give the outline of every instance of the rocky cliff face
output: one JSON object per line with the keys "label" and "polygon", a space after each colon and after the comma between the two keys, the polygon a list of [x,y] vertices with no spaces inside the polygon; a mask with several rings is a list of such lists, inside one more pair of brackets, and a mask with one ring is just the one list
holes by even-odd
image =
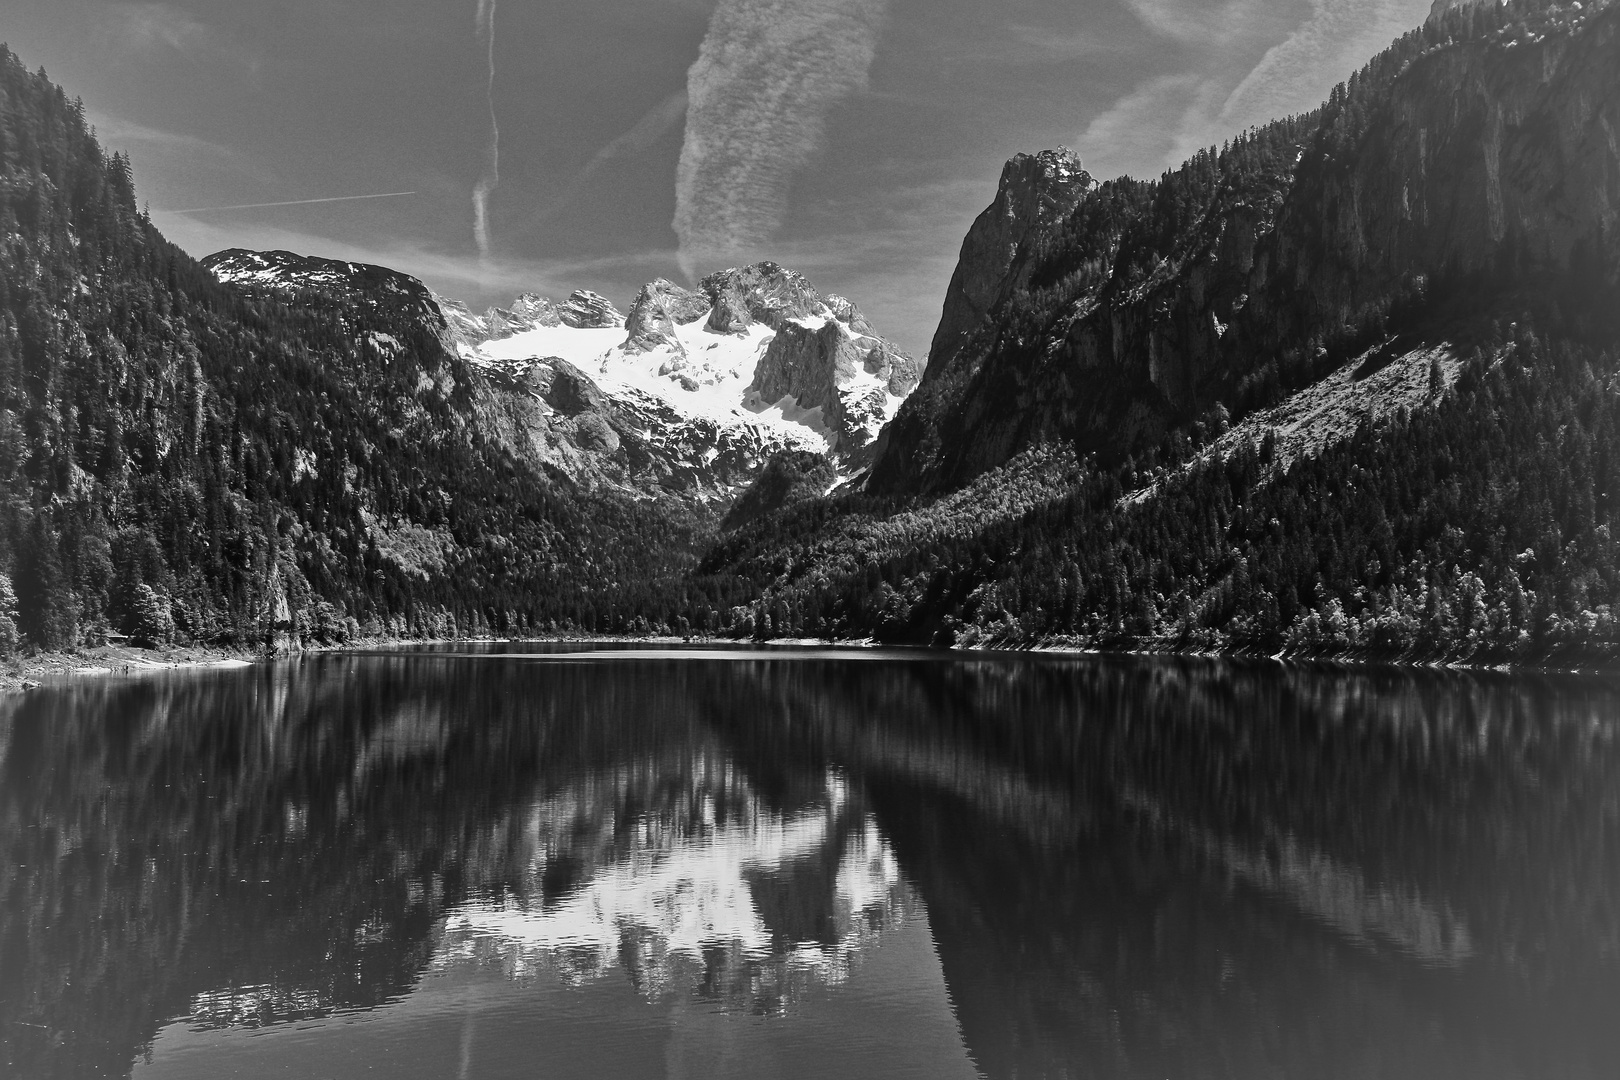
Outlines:
{"label": "rocky cliff face", "polygon": [[1485,2],[1485,0],[1433,0],[1428,18],[1432,20],[1442,15],[1447,11]]}
{"label": "rocky cliff face", "polygon": [[710,275],[700,283],[711,305],[706,329],[716,333],[742,333],[752,324],[760,324],[777,331],[787,319],[811,317],[821,309],[823,302],[819,292],[801,275],[769,261],[750,266],[726,270]]}
{"label": "rocky cliff face", "polygon": [[485,342],[503,340],[532,330],[565,326],[582,329],[624,326],[627,320],[606,298],[587,290],[577,290],[560,304],[533,293],[522,294],[508,308],[492,307],[480,316],[461,301],[435,295],[433,299],[439,308],[454,343],[474,348]]}
{"label": "rocky cliff face", "polygon": [[675,327],[689,324],[705,317],[710,311],[711,303],[703,294],[691,292],[661,278],[644,286],[633,303],[626,321],[627,337],[624,347],[626,352],[645,353],[661,348],[684,351]]}
{"label": "rocky cliff face", "polygon": [[774,334],[758,360],[749,392],[752,406],[762,410],[791,400],[790,409],[809,415],[827,431],[834,451],[864,465],[879,432],[903,399],[915,389],[921,377],[921,365],[891,343],[877,336],[853,302],[836,295],[823,296],[803,277],[769,262],[721,273],[705,279],[702,287],[715,303],[706,328],[729,334],[746,333],[750,326],[765,326]]}
{"label": "rocky cliff face", "polygon": [[930,349],[930,365],[948,365],[961,343],[1003,298],[1027,282],[1030,260],[1027,242],[1060,224],[1095,183],[1072,151],[1061,149],[1032,155],[1018,154],[1005,164],[994,202],[974,221],[964,241],[956,269],[949,283],[939,326]]}
{"label": "rocky cliff face", "polygon": [[1119,180],[1092,189],[1075,163],[1046,169],[1044,184],[1023,182],[1032,158],[1010,162],[997,200],[970,232],[922,384],[887,430],[869,481],[875,490],[907,493],[955,486],[1043,440],[1072,440],[1083,450],[1120,454],[1221,406],[1234,412],[1263,401],[1264,386],[1309,379],[1337,342],[1373,337],[1396,304],[1421,305],[1434,290],[1574,288],[1591,311],[1620,306],[1620,10],[1611,4],[1524,4],[1443,12],[1341,87],[1319,113],[1263,128],[1216,155],[1204,154],[1156,185]]}
{"label": "rocky cliff face", "polygon": [[799,408],[820,410],[826,428],[837,435],[836,447],[853,460],[866,462],[883,426],[891,416],[894,408],[916,387],[920,377],[920,364],[884,340],[855,333],[850,325],[830,316],[817,327],[812,321],[789,321],[777,332],[758,364],[752,390],[758,402],[769,404],[791,396]]}
{"label": "rocky cliff face", "polygon": [[[984,355],[972,342],[996,309],[1027,284],[1040,239],[1061,225],[1095,183],[1070,150],[1015,155],[1004,167],[995,199],[975,221],[964,240],[926,363],[929,374],[916,390],[923,399],[897,414],[894,425],[884,430],[874,446],[872,482],[880,488],[911,483],[928,469],[928,463],[946,450],[936,418],[963,396]],[[985,461],[1003,458],[999,446]]]}
{"label": "rocky cliff face", "polygon": [[1420,279],[1495,270],[1504,258],[1518,264],[1515,277],[1564,272],[1586,260],[1612,274],[1620,262],[1620,64],[1620,8],[1592,16],[1567,8],[1539,26],[1512,27],[1490,40],[1440,47],[1413,62],[1355,152],[1339,160],[1317,153],[1301,163],[1294,191],[1281,209],[1275,239],[1261,250],[1254,284],[1274,302],[1287,296],[1282,287],[1310,278],[1309,296],[1319,320],[1349,322],[1358,310]]}

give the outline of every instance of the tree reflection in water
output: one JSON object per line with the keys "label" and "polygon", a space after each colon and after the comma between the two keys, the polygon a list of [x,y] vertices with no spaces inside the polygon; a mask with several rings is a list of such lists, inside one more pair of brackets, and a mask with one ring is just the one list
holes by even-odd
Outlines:
{"label": "tree reflection in water", "polygon": [[76,685],[0,703],[0,1064],[22,1076],[125,1075],[162,1026],[266,1027],[399,1003],[435,973],[473,968],[522,984],[628,979],[645,1001],[791,1016],[803,995],[837,990],[881,936],[925,911],[958,1026],[977,1067],[989,1076],[1600,1076],[1620,1067],[1620,752],[1620,695],[1608,681],[1130,660],[912,656],[883,660],[726,653],[707,661],[650,657],[598,663],[421,655],[329,657],[237,672]]}

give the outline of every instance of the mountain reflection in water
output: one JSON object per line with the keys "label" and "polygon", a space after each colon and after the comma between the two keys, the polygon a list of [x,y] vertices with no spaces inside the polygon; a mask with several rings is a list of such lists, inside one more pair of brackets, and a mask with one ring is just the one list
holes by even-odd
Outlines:
{"label": "mountain reflection in water", "polygon": [[[628,830],[621,827],[631,806],[647,807],[662,777],[650,768],[623,771],[545,800],[528,817],[524,889],[464,904],[449,914],[434,966],[497,958],[510,978],[524,978],[543,967],[573,985],[623,969],[643,996],[659,998],[685,977],[705,994],[760,1011],[781,1011],[787,999],[813,979],[834,985],[844,980],[863,947],[876,943],[880,931],[903,921],[912,906],[893,855],[870,816],[850,821],[845,786],[838,777],[828,777],[826,804],[788,816],[769,810],[728,763],[695,762],[675,805],[637,814]],[[546,902],[548,875],[560,865],[567,880],[581,882],[562,898]]]}
{"label": "mountain reflection in water", "polygon": [[396,1075],[787,1075],[1583,1077],[1620,1072],[1620,693],[1610,681],[1135,660],[772,651],[541,655],[519,650],[324,657],[239,671],[77,684],[0,702],[0,1074],[28,1077],[346,1074],[374,1067]]}

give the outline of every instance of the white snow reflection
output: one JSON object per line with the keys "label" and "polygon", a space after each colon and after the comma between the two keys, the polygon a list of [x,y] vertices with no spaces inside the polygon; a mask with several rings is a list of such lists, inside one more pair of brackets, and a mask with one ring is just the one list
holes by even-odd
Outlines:
{"label": "white snow reflection", "polygon": [[[629,808],[646,798],[648,777],[626,773],[547,798],[534,807],[527,830],[531,856],[523,887],[468,903],[448,912],[433,960],[435,968],[496,965],[515,981],[550,973],[575,986],[622,970],[648,999],[686,992],[758,1011],[776,1011],[812,985],[835,986],[847,978],[862,952],[919,906],[903,882],[894,853],[870,814],[852,812],[843,778],[830,773],[820,803],[792,814],[769,810],[728,764],[715,769],[697,768],[691,785],[673,800],[688,812],[635,812]],[[561,871],[572,879],[565,891],[548,884]],[[616,791],[589,790],[604,782]]]}

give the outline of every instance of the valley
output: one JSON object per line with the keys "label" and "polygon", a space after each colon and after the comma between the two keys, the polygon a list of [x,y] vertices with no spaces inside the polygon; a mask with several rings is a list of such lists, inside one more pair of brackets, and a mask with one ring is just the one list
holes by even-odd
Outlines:
{"label": "valley", "polygon": [[476,311],[398,270],[281,251],[225,250],[198,262],[166,242],[138,206],[126,158],[106,154],[63,92],[7,56],[5,246],[0,423],[3,648],[71,649],[116,640],[286,648],[392,637],[679,634],[852,639],[935,645],[1227,651],[1519,663],[1603,662],[1620,643],[1617,345],[1620,338],[1620,156],[1620,11],[1613,3],[1445,4],[1307,112],[1253,128],[1153,180],[1095,178],[1068,149],[1016,155],[963,245],[927,358],[910,358],[869,323],[856,304],[771,261],[648,283],[624,304],[586,290]]}

